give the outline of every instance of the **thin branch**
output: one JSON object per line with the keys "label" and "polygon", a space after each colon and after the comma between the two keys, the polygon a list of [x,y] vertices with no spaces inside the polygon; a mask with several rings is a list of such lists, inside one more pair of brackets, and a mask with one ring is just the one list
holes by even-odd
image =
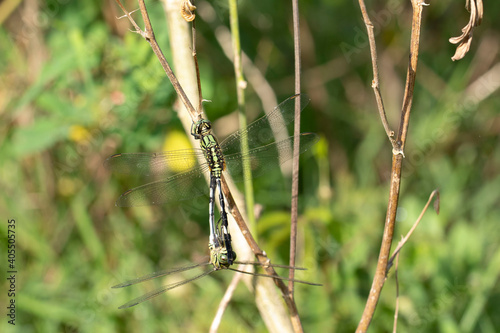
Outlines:
{"label": "thin branch", "polygon": [[[201,83],[201,78],[200,74],[196,48],[196,29],[194,9],[195,11],[196,7],[191,4],[190,1],[186,1],[182,7],[184,10],[182,11],[184,19],[188,21],[192,22],[192,54],[195,66],[197,83],[198,95],[198,110],[199,120],[202,116],[202,103],[203,101]],[[188,14],[189,12],[190,16],[186,17],[186,6],[189,10]]]}
{"label": "thin branch", "polygon": [[[298,139],[300,134],[300,101],[296,98],[295,105],[294,142],[293,150],[292,183],[291,214],[290,237],[290,251],[289,266],[294,267],[296,262],[296,252],[298,213],[298,195],[300,140]],[[292,0],[294,50],[295,78],[295,94],[299,94],[301,91],[301,67],[300,44],[300,36],[299,15],[298,0]],[[289,270],[289,277],[288,290],[292,299],[294,296],[294,281],[293,281],[295,274],[294,270]]]}
{"label": "thin branch", "polygon": [[240,274],[235,274],[231,282],[227,288],[225,293],[219,304],[219,306],[212,322],[209,332],[213,333],[217,332],[221,322],[224,313],[235,291],[238,284],[244,275]]}
{"label": "thin branch", "polygon": [[364,22],[366,26],[369,39],[369,43],[372,62],[373,74],[372,87],[374,91],[375,96],[380,117],[385,131],[394,148],[394,131],[390,130],[380,90],[379,84],[378,61],[375,39],[374,34],[374,27],[369,17],[363,0],[359,0],[359,3]]}
{"label": "thin branch", "polygon": [[392,265],[395,258],[406,243],[420,222],[428,208],[434,197],[437,196],[436,203],[437,201],[437,206],[435,206],[436,211],[439,213],[439,192],[436,188],[431,194],[426,204],[421,212],[419,216],[408,233],[407,234],[398,244],[391,257],[388,262],[387,270],[387,274]]}
{"label": "thin branch", "polygon": [[357,328],[356,332],[366,332],[372,319],[382,289],[386,279],[386,274],[395,225],[396,213],[399,200],[402,166],[404,148],[407,137],[416,73],[419,50],[419,42],[422,13],[422,7],[426,4],[420,0],[412,0],[413,15],[410,48],[410,58],[407,73],[407,78],[405,88],[405,92],[401,114],[401,120],[395,147],[393,144],[393,151],[391,177],[389,198],[382,241],[376,271],[364,311]]}

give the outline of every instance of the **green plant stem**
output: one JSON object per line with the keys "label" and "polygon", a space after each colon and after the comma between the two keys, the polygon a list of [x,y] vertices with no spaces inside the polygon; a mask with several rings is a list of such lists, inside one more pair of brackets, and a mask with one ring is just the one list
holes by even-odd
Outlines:
{"label": "green plant stem", "polygon": [[[238,105],[239,123],[240,129],[246,128],[247,124],[245,109],[245,98],[244,91],[247,84],[243,76],[243,73],[241,57],[241,49],[239,28],[237,0],[229,0],[229,6],[230,22],[233,50],[233,61],[235,73]],[[243,164],[245,199],[248,222],[252,234],[256,235],[256,231],[254,210],[254,195],[251,170],[250,165],[248,160],[244,160]],[[247,133],[243,132],[241,136],[241,150],[243,155],[247,154],[249,150]]]}
{"label": "green plant stem", "polygon": [[[296,98],[295,107],[294,139],[293,154],[292,181],[291,215],[290,236],[290,254],[289,265],[293,267],[295,266],[296,258],[296,245],[297,235],[298,213],[298,193],[299,171],[299,156],[300,142],[298,138],[300,134],[300,102]],[[295,92],[296,94],[300,93],[301,88],[300,81],[301,60],[300,55],[300,40],[299,17],[298,0],[292,0],[293,14],[294,43],[295,81]],[[291,298],[294,298],[294,280],[295,274],[294,270],[290,270],[288,288]]]}

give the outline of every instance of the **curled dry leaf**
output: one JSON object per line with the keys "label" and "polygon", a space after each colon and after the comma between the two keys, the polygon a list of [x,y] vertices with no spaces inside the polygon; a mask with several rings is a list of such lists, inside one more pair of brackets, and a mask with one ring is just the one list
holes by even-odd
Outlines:
{"label": "curled dry leaf", "polygon": [[470,19],[468,23],[462,30],[462,35],[458,37],[449,38],[449,42],[453,44],[459,44],[453,57],[451,58],[453,61],[462,59],[469,50],[471,45],[474,27],[480,26],[483,16],[483,5],[482,0],[466,0],[466,8],[470,13]]}
{"label": "curled dry leaf", "polygon": [[190,22],[194,20],[196,15],[194,13],[196,6],[193,5],[190,0],[185,0],[181,5],[181,14],[184,19],[188,22]]}

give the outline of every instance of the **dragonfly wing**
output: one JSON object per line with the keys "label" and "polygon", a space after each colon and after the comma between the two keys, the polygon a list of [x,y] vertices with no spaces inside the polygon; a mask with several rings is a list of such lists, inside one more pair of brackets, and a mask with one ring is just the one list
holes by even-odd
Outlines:
{"label": "dragonfly wing", "polygon": [[232,134],[222,141],[220,145],[225,155],[228,155],[236,153],[240,151],[240,142],[242,134],[246,134],[248,139],[249,148],[251,149],[257,147],[267,144],[272,141],[277,134],[286,129],[286,125],[295,120],[295,102],[298,98],[300,101],[300,109],[303,110],[310,100],[306,94],[297,94],[287,99],[276,107],[271,112],[248,125],[245,129],[240,130]]}
{"label": "dragonfly wing", "polygon": [[104,163],[105,167],[115,173],[137,175],[150,177],[153,176],[167,176],[179,172],[185,172],[194,168],[197,164],[198,157],[203,156],[202,150],[198,149],[186,149],[157,153],[128,153],[116,154],[108,157]]}
{"label": "dragonfly wing", "polygon": [[172,202],[180,201],[197,197],[207,192],[207,185],[203,176],[204,172],[209,168],[206,164],[204,166],[185,173],[175,175],[163,180],[153,182],[134,188],[123,193],[115,204],[120,207],[142,206],[149,205],[157,205]]}
{"label": "dragonfly wing", "polygon": [[142,276],[138,278],[127,281],[114,286],[111,288],[121,288],[129,286],[146,281],[159,277],[161,277],[189,270],[199,267],[210,265],[210,261],[206,260],[208,261],[203,262],[180,267],[174,268],[167,270],[158,271],[153,273]]}
{"label": "dragonfly wing", "polygon": [[232,263],[240,265],[249,265],[262,267],[266,267],[281,268],[295,270],[307,270],[307,268],[292,266],[276,264],[264,264],[260,262],[256,261],[235,261]]}
{"label": "dragonfly wing", "polygon": [[123,309],[131,307],[158,296],[167,291],[188,283],[210,274],[215,271],[215,269],[211,269],[196,276],[192,278],[174,283],[164,286],[145,294],[126,303],[119,307],[119,309]]}
{"label": "dragonfly wing", "polygon": [[[227,168],[232,177],[236,181],[241,181],[244,179],[243,168],[243,161],[248,161],[252,170],[252,177],[257,177],[277,167],[293,157],[293,147],[294,137],[292,136],[284,140],[276,142],[250,150],[245,156],[239,153],[231,155],[225,156]],[[300,153],[304,152],[317,142],[319,138],[315,133],[301,133],[299,137],[300,141]]]}
{"label": "dragonfly wing", "polygon": [[285,277],[284,277],[277,275],[273,275],[258,273],[249,272],[237,269],[232,268],[228,268],[228,269],[236,272],[254,276],[263,277],[282,280],[291,281],[299,283],[304,284],[315,286],[322,286],[322,284],[315,283],[302,280],[292,279]]}

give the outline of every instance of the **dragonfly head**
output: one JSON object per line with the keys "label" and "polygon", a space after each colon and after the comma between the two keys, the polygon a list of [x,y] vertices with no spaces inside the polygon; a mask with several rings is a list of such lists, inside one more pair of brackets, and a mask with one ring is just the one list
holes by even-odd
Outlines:
{"label": "dragonfly head", "polygon": [[210,134],[211,130],[211,122],[205,119],[200,119],[200,120],[192,124],[191,133],[195,138],[196,139],[200,139],[204,136]]}

